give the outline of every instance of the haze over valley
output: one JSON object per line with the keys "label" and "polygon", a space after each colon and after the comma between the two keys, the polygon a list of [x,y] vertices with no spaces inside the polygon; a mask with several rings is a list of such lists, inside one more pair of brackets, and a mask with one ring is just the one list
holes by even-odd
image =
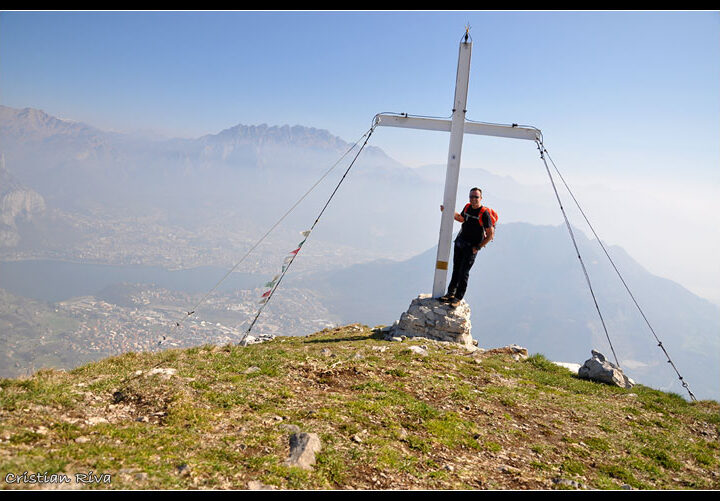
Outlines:
{"label": "haze over valley", "polygon": [[[0,106],[0,337],[7,348],[0,360],[0,377],[16,376],[44,366],[65,368],[126,351],[237,342],[255,312],[264,283],[280,271],[283,259],[303,239],[299,232],[309,229],[357,149],[352,152],[188,319],[186,314],[296,201],[353,145],[327,131],[299,126],[240,125],[194,139],[158,139],[103,131],[90,125],[60,119],[35,109]],[[405,310],[413,297],[430,290],[445,166],[405,167],[371,144],[365,149],[305,245],[253,332],[296,336],[343,323],[390,324]],[[464,186],[482,185],[486,203],[501,213],[496,241],[482,251],[472,272],[467,299],[473,311],[473,334],[485,348],[515,343],[559,361],[582,363],[594,348],[610,354],[580,268],[549,185],[527,185],[477,168],[462,168],[457,205],[464,201]],[[720,399],[719,307],[673,281],[653,275],[619,246],[610,246],[611,254],[697,397]],[[576,229],[621,365],[640,383],[684,393],[596,242]]]}

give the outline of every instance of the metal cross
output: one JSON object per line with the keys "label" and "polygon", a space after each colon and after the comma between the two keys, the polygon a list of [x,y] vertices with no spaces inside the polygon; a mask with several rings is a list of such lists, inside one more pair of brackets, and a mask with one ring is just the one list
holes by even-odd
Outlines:
{"label": "metal cross", "polygon": [[468,30],[460,44],[454,101],[451,120],[444,119],[413,117],[406,114],[397,115],[379,114],[375,116],[375,124],[381,126],[399,127],[450,132],[450,138],[443,204],[446,210],[442,212],[432,296],[437,297],[442,296],[445,291],[451,243],[462,147],[464,133],[481,135],[533,140],[540,140],[540,131],[532,127],[520,127],[515,124],[511,126],[470,122],[465,120],[472,41],[468,41]]}

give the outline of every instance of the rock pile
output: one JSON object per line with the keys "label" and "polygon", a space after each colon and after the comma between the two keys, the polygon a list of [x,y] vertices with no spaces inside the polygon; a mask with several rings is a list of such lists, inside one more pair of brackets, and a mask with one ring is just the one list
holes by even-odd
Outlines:
{"label": "rock pile", "polygon": [[632,388],[636,382],[626,376],[619,367],[607,360],[603,354],[595,350],[591,350],[592,358],[585,361],[584,365],[578,369],[578,377],[604,383],[618,386],[624,388]]}
{"label": "rock pile", "polygon": [[478,343],[473,340],[471,333],[470,312],[470,307],[464,300],[455,308],[432,297],[428,294],[421,294],[411,302],[410,306],[393,325],[383,329],[388,339],[405,337],[422,337],[440,341],[452,342],[474,347]]}

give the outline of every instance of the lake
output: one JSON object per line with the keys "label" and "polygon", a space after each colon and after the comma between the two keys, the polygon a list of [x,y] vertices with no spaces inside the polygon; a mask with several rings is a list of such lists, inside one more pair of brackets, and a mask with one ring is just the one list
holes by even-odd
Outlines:
{"label": "lake", "polygon": [[[193,293],[208,292],[230,269],[209,266],[172,271],[155,266],[129,265],[108,265],[49,260],[26,260],[24,261],[0,261],[0,287],[13,294],[49,302],[56,302],[79,296],[95,295],[107,286],[122,283],[132,283],[151,284],[171,290]],[[231,291],[239,289],[252,289],[260,286],[268,280],[267,276],[249,273],[233,273],[218,287],[219,291]]]}

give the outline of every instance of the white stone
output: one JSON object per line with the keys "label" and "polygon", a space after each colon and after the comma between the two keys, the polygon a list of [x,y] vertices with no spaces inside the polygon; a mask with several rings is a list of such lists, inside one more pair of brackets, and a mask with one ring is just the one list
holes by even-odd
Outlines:
{"label": "white stone", "polygon": [[427,350],[422,347],[418,346],[410,346],[409,349],[412,352],[422,356],[427,356],[428,354]]}
{"label": "white stone", "polygon": [[94,425],[104,423],[108,423],[107,419],[103,417],[91,417],[86,420],[87,425]]}
{"label": "white stone", "polygon": [[177,369],[171,368],[155,368],[148,372],[148,375],[153,375],[157,374],[169,377],[172,376],[176,375]]}
{"label": "white stone", "polygon": [[245,346],[256,343],[257,339],[253,336],[252,335],[248,335],[238,344],[241,346]]}
{"label": "white stone", "polygon": [[581,365],[576,363],[560,362],[552,362],[556,365],[566,368],[575,374],[578,374],[578,370],[580,369]]}
{"label": "white stone", "polygon": [[634,382],[623,373],[621,369],[607,360],[603,354],[595,350],[591,350],[592,358],[585,361],[584,365],[578,369],[578,376],[582,378],[614,385],[625,388],[630,388],[634,386]]}
{"label": "white stone", "polygon": [[457,343],[470,346],[476,345],[477,341],[473,339],[471,334],[470,309],[466,302],[462,301],[455,309],[426,294],[422,294],[412,301],[407,311],[401,314],[400,318],[386,334],[388,338],[404,335],[411,337],[423,337],[435,340]]}

